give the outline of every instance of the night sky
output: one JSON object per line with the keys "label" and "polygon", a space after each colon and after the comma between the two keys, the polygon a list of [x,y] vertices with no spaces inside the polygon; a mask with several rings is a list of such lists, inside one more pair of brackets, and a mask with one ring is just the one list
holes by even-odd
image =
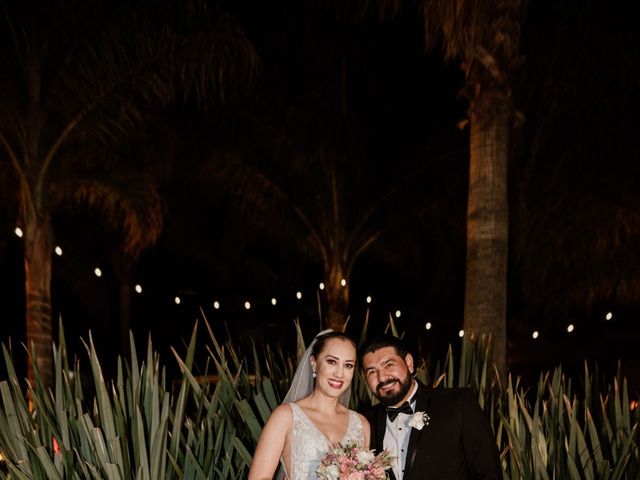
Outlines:
{"label": "night sky", "polygon": [[[141,284],[141,295],[131,289],[132,326],[141,345],[149,333],[169,365],[168,345],[181,346],[202,309],[222,339],[228,334],[244,343],[253,335],[285,344],[293,340],[293,320],[298,317],[307,336],[319,329],[318,286],[323,277],[320,261],[304,245],[305,232],[285,208],[258,208],[236,195],[236,187],[218,173],[231,160],[255,168],[276,183],[313,219],[322,215],[323,169],[308,161],[317,150],[325,151],[340,173],[344,222],[351,224],[392,187],[401,186],[373,220],[385,233],[356,263],[351,279],[350,333],[358,334],[371,295],[370,328],[379,332],[397,309],[399,328],[439,359],[450,342],[458,346],[463,310],[468,131],[459,125],[466,117],[467,104],[460,92],[465,80],[456,61],[444,62],[439,50],[425,51],[419,10],[413,3],[404,3],[399,12],[381,19],[372,12],[357,20],[333,1],[209,2],[216,12],[228,14],[255,48],[256,67],[244,84],[234,84],[225,99],[204,107],[188,96],[148,115],[132,133],[130,153],[158,173],[164,216],[163,234],[130,265],[129,287]],[[523,63],[513,80],[514,121],[510,157],[509,356],[513,371],[527,375],[560,363],[579,372],[586,357],[611,370],[620,356],[631,379],[640,385],[638,308],[640,297],[640,155],[637,137],[640,79],[639,39],[630,19],[595,2],[530,1],[522,33]],[[91,330],[103,357],[113,359],[118,351],[118,266],[121,237],[96,212],[78,205],[57,210],[53,217],[55,243],[63,248],[63,256],[53,256],[52,298],[55,318],[62,317],[71,348],[80,351],[79,337]],[[0,339],[17,344],[24,340],[24,280],[21,239],[14,234],[17,214],[14,185],[5,151],[0,150],[0,297],[3,309]],[[2,4],[12,22],[64,22],[44,9]],[[111,14],[117,19],[121,7],[114,1]],[[92,273],[98,265],[104,274],[99,278]],[[59,12],[72,5],[59,2]]]}

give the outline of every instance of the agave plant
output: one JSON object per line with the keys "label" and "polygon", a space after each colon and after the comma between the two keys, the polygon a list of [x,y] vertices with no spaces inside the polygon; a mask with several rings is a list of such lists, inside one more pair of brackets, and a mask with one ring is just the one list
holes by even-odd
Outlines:
{"label": "agave plant", "polygon": [[[585,365],[585,390],[583,395],[572,394],[570,381],[558,367],[551,376],[548,372],[540,377],[535,395],[529,402],[524,389],[515,387],[510,380],[504,395],[509,409],[503,415],[502,424],[507,434],[509,445],[509,454],[505,456],[504,463],[508,478],[539,479],[566,478],[571,479],[630,479],[638,477],[640,462],[637,442],[638,412],[630,410],[630,404],[625,380],[620,389],[618,379],[605,391],[599,393],[592,391],[592,378]],[[591,404],[590,400],[594,395],[599,400]]]}
{"label": "agave plant", "polygon": [[[252,457],[238,435],[246,435],[245,430],[260,434],[250,422],[237,421],[244,406],[238,395],[243,386],[251,388],[246,375],[231,375],[232,368],[214,338],[216,367],[221,379],[215,386],[201,387],[191,372],[195,350],[197,329],[195,328],[184,359],[177,357],[184,374],[178,394],[174,396],[167,387],[165,373],[149,339],[146,361],[139,362],[132,337],[130,365],[119,360],[117,378],[113,381],[105,381],[92,340],[86,346],[91,372],[92,387],[82,387],[82,373],[78,362],[70,369],[67,362],[64,341],[55,347],[55,386],[53,391],[46,390],[36,373],[36,386],[29,385],[27,396],[22,393],[8,350],[3,348],[9,379],[0,383],[2,406],[0,410],[0,449],[5,457],[7,472],[0,472],[0,478],[41,479],[115,479],[213,478],[234,479],[245,478]],[[264,382],[263,391],[269,392],[268,382]],[[28,404],[27,397],[33,401],[33,408]],[[267,394],[272,404],[275,398]]]}
{"label": "agave plant", "polygon": [[[205,322],[210,344],[203,377],[193,374],[197,340],[197,324],[183,357],[173,350],[182,374],[175,389],[167,387],[166,375],[149,339],[145,360],[139,359],[132,337],[130,361],[119,361],[115,380],[105,380],[91,338],[86,346],[91,384],[84,384],[79,361],[69,368],[63,336],[55,347],[55,388],[47,391],[37,375],[35,385],[27,385],[27,395],[23,394],[7,349],[2,348],[9,378],[0,383],[0,452],[5,458],[4,470],[0,469],[0,479],[154,479],[177,478],[202,479],[246,479],[255,445],[272,410],[281,402],[305,344],[300,325],[296,324],[297,352],[288,352],[253,342],[246,356],[231,342],[219,343],[210,326]],[[527,388],[510,377],[503,385],[490,363],[490,338],[464,339],[457,363],[451,347],[444,361],[429,365],[419,361],[416,376],[435,387],[473,387],[492,424],[506,479],[636,479],[640,473],[640,453],[637,440],[639,412],[631,409],[626,382],[619,373],[612,383],[597,381],[585,366],[584,389],[578,393],[560,368],[540,376],[537,386]],[[352,388],[351,407],[366,406],[373,401],[364,379],[357,374]],[[389,322],[390,333],[399,335],[394,323]],[[359,340],[364,341],[367,322]]]}

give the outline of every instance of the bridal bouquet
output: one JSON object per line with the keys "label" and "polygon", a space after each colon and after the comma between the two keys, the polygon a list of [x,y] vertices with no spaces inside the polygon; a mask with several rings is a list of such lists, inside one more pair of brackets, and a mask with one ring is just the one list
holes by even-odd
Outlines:
{"label": "bridal bouquet", "polygon": [[386,450],[377,455],[370,450],[361,447],[355,442],[351,441],[343,445],[338,445],[327,452],[321,461],[316,471],[318,480],[383,480],[387,479],[386,471],[392,468],[394,459]]}

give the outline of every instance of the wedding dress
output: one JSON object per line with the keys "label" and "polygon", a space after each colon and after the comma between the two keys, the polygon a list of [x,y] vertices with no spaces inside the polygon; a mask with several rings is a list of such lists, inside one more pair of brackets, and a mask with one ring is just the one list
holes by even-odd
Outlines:
{"label": "wedding dress", "polygon": [[[290,480],[309,480],[317,478],[315,472],[323,457],[331,446],[329,439],[320,431],[297,404],[290,402],[293,414],[293,424],[291,436],[290,475],[286,477]],[[339,443],[344,444],[350,441],[355,441],[359,445],[364,445],[364,430],[360,418],[355,411],[349,410],[348,427],[343,439]]]}

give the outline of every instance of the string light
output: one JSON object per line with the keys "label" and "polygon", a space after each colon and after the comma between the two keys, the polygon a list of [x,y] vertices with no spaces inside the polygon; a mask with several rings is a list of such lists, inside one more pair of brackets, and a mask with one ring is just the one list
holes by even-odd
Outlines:
{"label": "string light", "polygon": [[613,317],[613,316],[612,312],[607,312],[605,316],[605,319],[608,321],[612,319]]}
{"label": "string light", "polygon": [[[19,227],[15,227],[14,232],[17,237],[22,238],[24,234],[23,230]],[[58,256],[63,256],[63,250],[60,245],[54,247],[54,253]],[[99,267],[95,267],[94,274],[96,277],[101,278],[103,273]],[[142,294],[143,288],[139,283],[134,286],[135,293]],[[574,324],[569,324],[566,329],[568,333],[572,333],[576,330]],[[613,319],[613,313],[610,311],[605,313],[605,320],[609,321]],[[425,330],[430,330],[434,327],[431,322],[425,322]],[[540,335],[539,331],[532,331],[532,339],[538,339]],[[181,305],[181,297],[175,296],[173,302],[177,305]],[[220,310],[220,303],[217,301],[213,301],[213,309]],[[251,309],[251,303],[245,300],[244,307],[247,311]],[[277,306],[277,298],[271,297],[271,306]],[[395,310],[395,317],[399,319],[403,313],[399,310]],[[302,299],[302,292],[297,290],[296,297],[299,301]],[[318,286],[320,290],[325,290],[325,282],[320,282]],[[372,296],[367,296],[365,300],[367,304],[372,304]],[[340,282],[342,287],[346,287],[347,283],[346,279],[342,278]],[[458,333],[459,338],[464,337],[464,330],[461,329]],[[2,455],[0,452],[0,461],[2,461]]]}
{"label": "string light", "polygon": [[20,238],[24,237],[23,236],[23,232],[21,228],[20,227],[16,227],[14,230],[15,235]]}

